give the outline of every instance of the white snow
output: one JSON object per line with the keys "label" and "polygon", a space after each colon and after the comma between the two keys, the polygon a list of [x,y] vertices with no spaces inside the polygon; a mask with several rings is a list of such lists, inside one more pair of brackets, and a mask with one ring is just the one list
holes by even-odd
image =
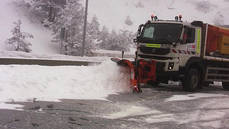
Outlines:
{"label": "white snow", "polygon": [[47,55],[49,54],[40,54],[28,53],[16,51],[0,51],[0,58],[8,58],[25,59],[36,59],[53,60],[62,60],[79,61],[96,62],[102,62],[107,60],[111,58],[106,56],[96,57],[89,57],[83,56],[85,57],[77,56],[72,56],[57,54]]}
{"label": "white snow", "polygon": [[208,122],[204,122],[203,121],[202,126],[211,128],[218,129],[222,128],[222,122],[219,120],[212,120]]}
{"label": "white snow", "polygon": [[0,103],[0,109],[14,110],[20,110],[18,111],[22,110],[23,106],[18,104],[9,104],[1,102]]}
{"label": "white snow", "polygon": [[[228,111],[229,104],[224,102],[228,102],[228,97],[224,98],[220,98],[214,97],[216,98],[210,99],[202,100],[200,104],[195,106],[194,110],[193,108],[188,109],[184,108],[185,110],[182,109],[181,111],[178,110],[174,112],[165,111],[165,110],[156,109],[152,107],[150,108],[143,105],[139,105],[138,103],[118,104],[114,105],[115,108],[116,106],[119,110],[109,114],[103,115],[100,117],[111,119],[121,119],[125,121],[128,121],[140,123],[150,124],[168,122],[174,122],[178,124],[179,125],[188,125],[188,127],[196,126],[197,127],[214,128],[216,129],[221,128],[225,128],[225,126],[224,119],[226,123],[227,122],[226,117],[228,113],[229,109]],[[226,127],[227,129],[229,126]]]}
{"label": "white snow", "polygon": [[220,94],[216,94],[204,93],[192,93],[194,94],[179,95],[174,95],[171,97],[165,100],[168,102],[173,101],[182,101],[193,100],[203,98],[219,97],[225,97],[229,95]]}
{"label": "white snow", "polygon": [[118,105],[118,106],[120,109],[120,111],[116,112],[106,115],[102,116],[105,118],[112,119],[118,119],[127,117],[131,117],[144,115],[153,114],[157,114],[162,113],[156,110],[152,110],[149,108],[142,106],[132,105],[126,104],[128,105]]}
{"label": "white snow", "polygon": [[145,117],[144,121],[145,119],[145,122],[150,123],[154,123],[165,122],[174,121],[174,115],[172,114],[160,114],[156,115],[152,115],[149,117]]}
{"label": "white snow", "polygon": [[120,68],[114,63],[110,61],[107,61],[97,66],[64,66],[56,67],[34,66],[22,66],[16,65],[4,66],[0,66],[0,103],[11,102],[24,102],[36,100],[37,101],[59,101],[62,99],[89,99],[94,100],[98,99],[105,100],[108,95],[131,91],[130,90],[129,83],[129,79],[126,73],[120,73]]}
{"label": "white snow", "polygon": [[[118,110],[113,112],[114,113],[106,114],[102,114],[101,117],[111,119],[120,119],[124,121],[128,121],[147,124],[148,123],[150,124],[168,122],[174,122],[179,125],[189,125],[187,126],[191,128],[191,127],[216,128],[214,129],[223,128],[228,128],[227,124],[224,124],[229,121],[225,119],[228,114],[229,110],[228,111],[229,105],[227,102],[229,100],[228,96],[221,94],[208,94],[198,93],[196,94],[192,94],[186,95],[190,97],[195,96],[195,99],[208,97],[208,99],[203,99],[198,101],[202,102],[197,104],[198,105],[193,105],[196,108],[190,107],[191,108],[183,107],[185,108],[180,107],[177,109],[182,109],[179,111],[180,110],[173,111],[173,108],[170,112],[170,110],[160,110],[160,108],[154,108],[154,106],[150,107],[145,106],[144,104],[140,105],[138,102],[130,103],[125,104],[125,103],[120,104],[118,103],[113,106],[113,107],[118,108]],[[171,99],[169,102],[176,104],[176,101],[185,100],[190,100],[185,97],[185,95],[181,96],[181,94],[179,97]],[[179,99],[183,97],[186,99]],[[167,100],[165,100],[165,103],[169,101]],[[191,104],[190,102],[190,106],[192,106],[192,102]]]}
{"label": "white snow", "polygon": [[[225,111],[218,110],[220,111],[215,110],[205,111],[201,111],[201,109],[197,109],[196,111],[188,112],[186,112],[170,114],[165,113],[148,115],[147,116],[143,116],[140,118],[136,119],[132,118],[128,119],[129,121],[144,122],[152,124],[153,123],[172,122],[174,122],[180,125],[184,124],[189,126],[190,127],[194,124],[204,127],[213,128],[222,128],[222,126],[221,119],[225,117],[226,114]],[[189,124],[190,123],[192,124]]]}

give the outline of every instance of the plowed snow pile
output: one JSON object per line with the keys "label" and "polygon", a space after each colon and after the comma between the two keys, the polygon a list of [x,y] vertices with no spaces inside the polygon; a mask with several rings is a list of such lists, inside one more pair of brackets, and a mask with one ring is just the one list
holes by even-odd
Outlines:
{"label": "plowed snow pile", "polygon": [[108,61],[96,66],[65,66],[57,67],[35,66],[20,66],[16,65],[6,66],[0,66],[0,104],[6,102],[19,102],[31,101],[35,99],[43,101],[58,101],[61,99],[100,99],[104,100],[108,95],[115,94],[122,92],[129,92],[128,77],[124,73],[120,73],[120,68],[114,63],[110,61]]}

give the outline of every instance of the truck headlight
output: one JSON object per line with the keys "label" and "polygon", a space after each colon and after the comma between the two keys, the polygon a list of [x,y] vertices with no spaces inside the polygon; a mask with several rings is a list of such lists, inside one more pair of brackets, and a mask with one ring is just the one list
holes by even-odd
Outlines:
{"label": "truck headlight", "polygon": [[174,62],[169,62],[168,66],[168,70],[172,70],[174,67]]}

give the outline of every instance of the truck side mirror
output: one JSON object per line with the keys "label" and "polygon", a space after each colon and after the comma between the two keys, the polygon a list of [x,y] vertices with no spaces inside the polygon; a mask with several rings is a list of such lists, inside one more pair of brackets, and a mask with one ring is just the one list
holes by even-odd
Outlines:
{"label": "truck side mirror", "polygon": [[142,29],[144,25],[143,24],[139,25],[139,26],[137,34],[137,38],[138,37],[141,35]]}

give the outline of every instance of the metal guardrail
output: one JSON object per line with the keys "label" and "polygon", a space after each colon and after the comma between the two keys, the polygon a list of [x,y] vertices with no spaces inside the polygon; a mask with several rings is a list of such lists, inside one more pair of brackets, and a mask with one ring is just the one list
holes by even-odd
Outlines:
{"label": "metal guardrail", "polygon": [[55,60],[39,59],[26,59],[10,58],[0,58],[0,65],[35,65],[52,66],[88,66],[90,64],[98,64],[102,62],[81,61],[77,61],[63,60]]}

